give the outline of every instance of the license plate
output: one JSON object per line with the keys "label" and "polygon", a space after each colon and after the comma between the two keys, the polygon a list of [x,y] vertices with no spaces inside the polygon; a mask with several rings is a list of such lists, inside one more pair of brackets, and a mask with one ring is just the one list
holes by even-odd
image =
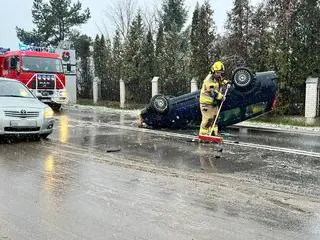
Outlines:
{"label": "license plate", "polygon": [[38,80],[38,88],[43,89],[49,89],[54,88],[54,81],[50,80]]}
{"label": "license plate", "polygon": [[11,127],[35,127],[37,126],[37,122],[36,121],[24,120],[14,120],[10,122]]}

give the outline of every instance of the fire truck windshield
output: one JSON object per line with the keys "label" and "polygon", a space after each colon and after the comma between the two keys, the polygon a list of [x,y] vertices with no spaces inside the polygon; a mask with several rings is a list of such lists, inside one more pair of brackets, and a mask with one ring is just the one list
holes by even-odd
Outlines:
{"label": "fire truck windshield", "polygon": [[49,58],[41,57],[35,57],[23,56],[22,61],[22,70],[28,72],[36,72],[55,73],[62,73],[63,71],[62,63],[60,59]]}

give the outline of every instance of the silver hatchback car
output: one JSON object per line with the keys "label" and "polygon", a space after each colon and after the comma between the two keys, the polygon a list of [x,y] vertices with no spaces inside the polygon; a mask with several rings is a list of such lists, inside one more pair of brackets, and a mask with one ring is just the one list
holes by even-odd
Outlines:
{"label": "silver hatchback car", "polygon": [[14,136],[22,136],[31,135],[40,138],[45,138],[53,132],[54,121],[53,114],[53,110],[47,105],[38,100],[24,84],[16,80],[0,78],[0,137],[5,135]]}

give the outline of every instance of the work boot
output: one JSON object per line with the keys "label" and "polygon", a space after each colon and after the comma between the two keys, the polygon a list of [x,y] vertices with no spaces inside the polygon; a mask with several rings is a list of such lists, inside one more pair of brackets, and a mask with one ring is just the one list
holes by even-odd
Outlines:
{"label": "work boot", "polygon": [[200,128],[199,135],[203,135],[204,136],[209,135],[209,129],[205,128]]}

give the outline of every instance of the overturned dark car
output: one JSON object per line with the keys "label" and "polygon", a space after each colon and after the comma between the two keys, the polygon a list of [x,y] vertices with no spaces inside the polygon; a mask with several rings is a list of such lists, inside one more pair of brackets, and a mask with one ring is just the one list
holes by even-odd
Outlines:
{"label": "overturned dark car", "polygon": [[[273,110],[275,108],[277,89],[277,76],[274,71],[260,72],[253,73],[249,68],[241,67],[234,70],[231,76],[232,85],[228,92],[226,99],[222,107],[217,123],[220,128],[235,124],[266,113]],[[141,112],[140,117],[141,123],[153,128],[175,128],[173,129],[185,128],[191,125],[195,126],[201,124],[201,116],[199,100],[200,94],[200,90],[175,97],[162,95],[157,95],[151,98],[150,102]]]}

